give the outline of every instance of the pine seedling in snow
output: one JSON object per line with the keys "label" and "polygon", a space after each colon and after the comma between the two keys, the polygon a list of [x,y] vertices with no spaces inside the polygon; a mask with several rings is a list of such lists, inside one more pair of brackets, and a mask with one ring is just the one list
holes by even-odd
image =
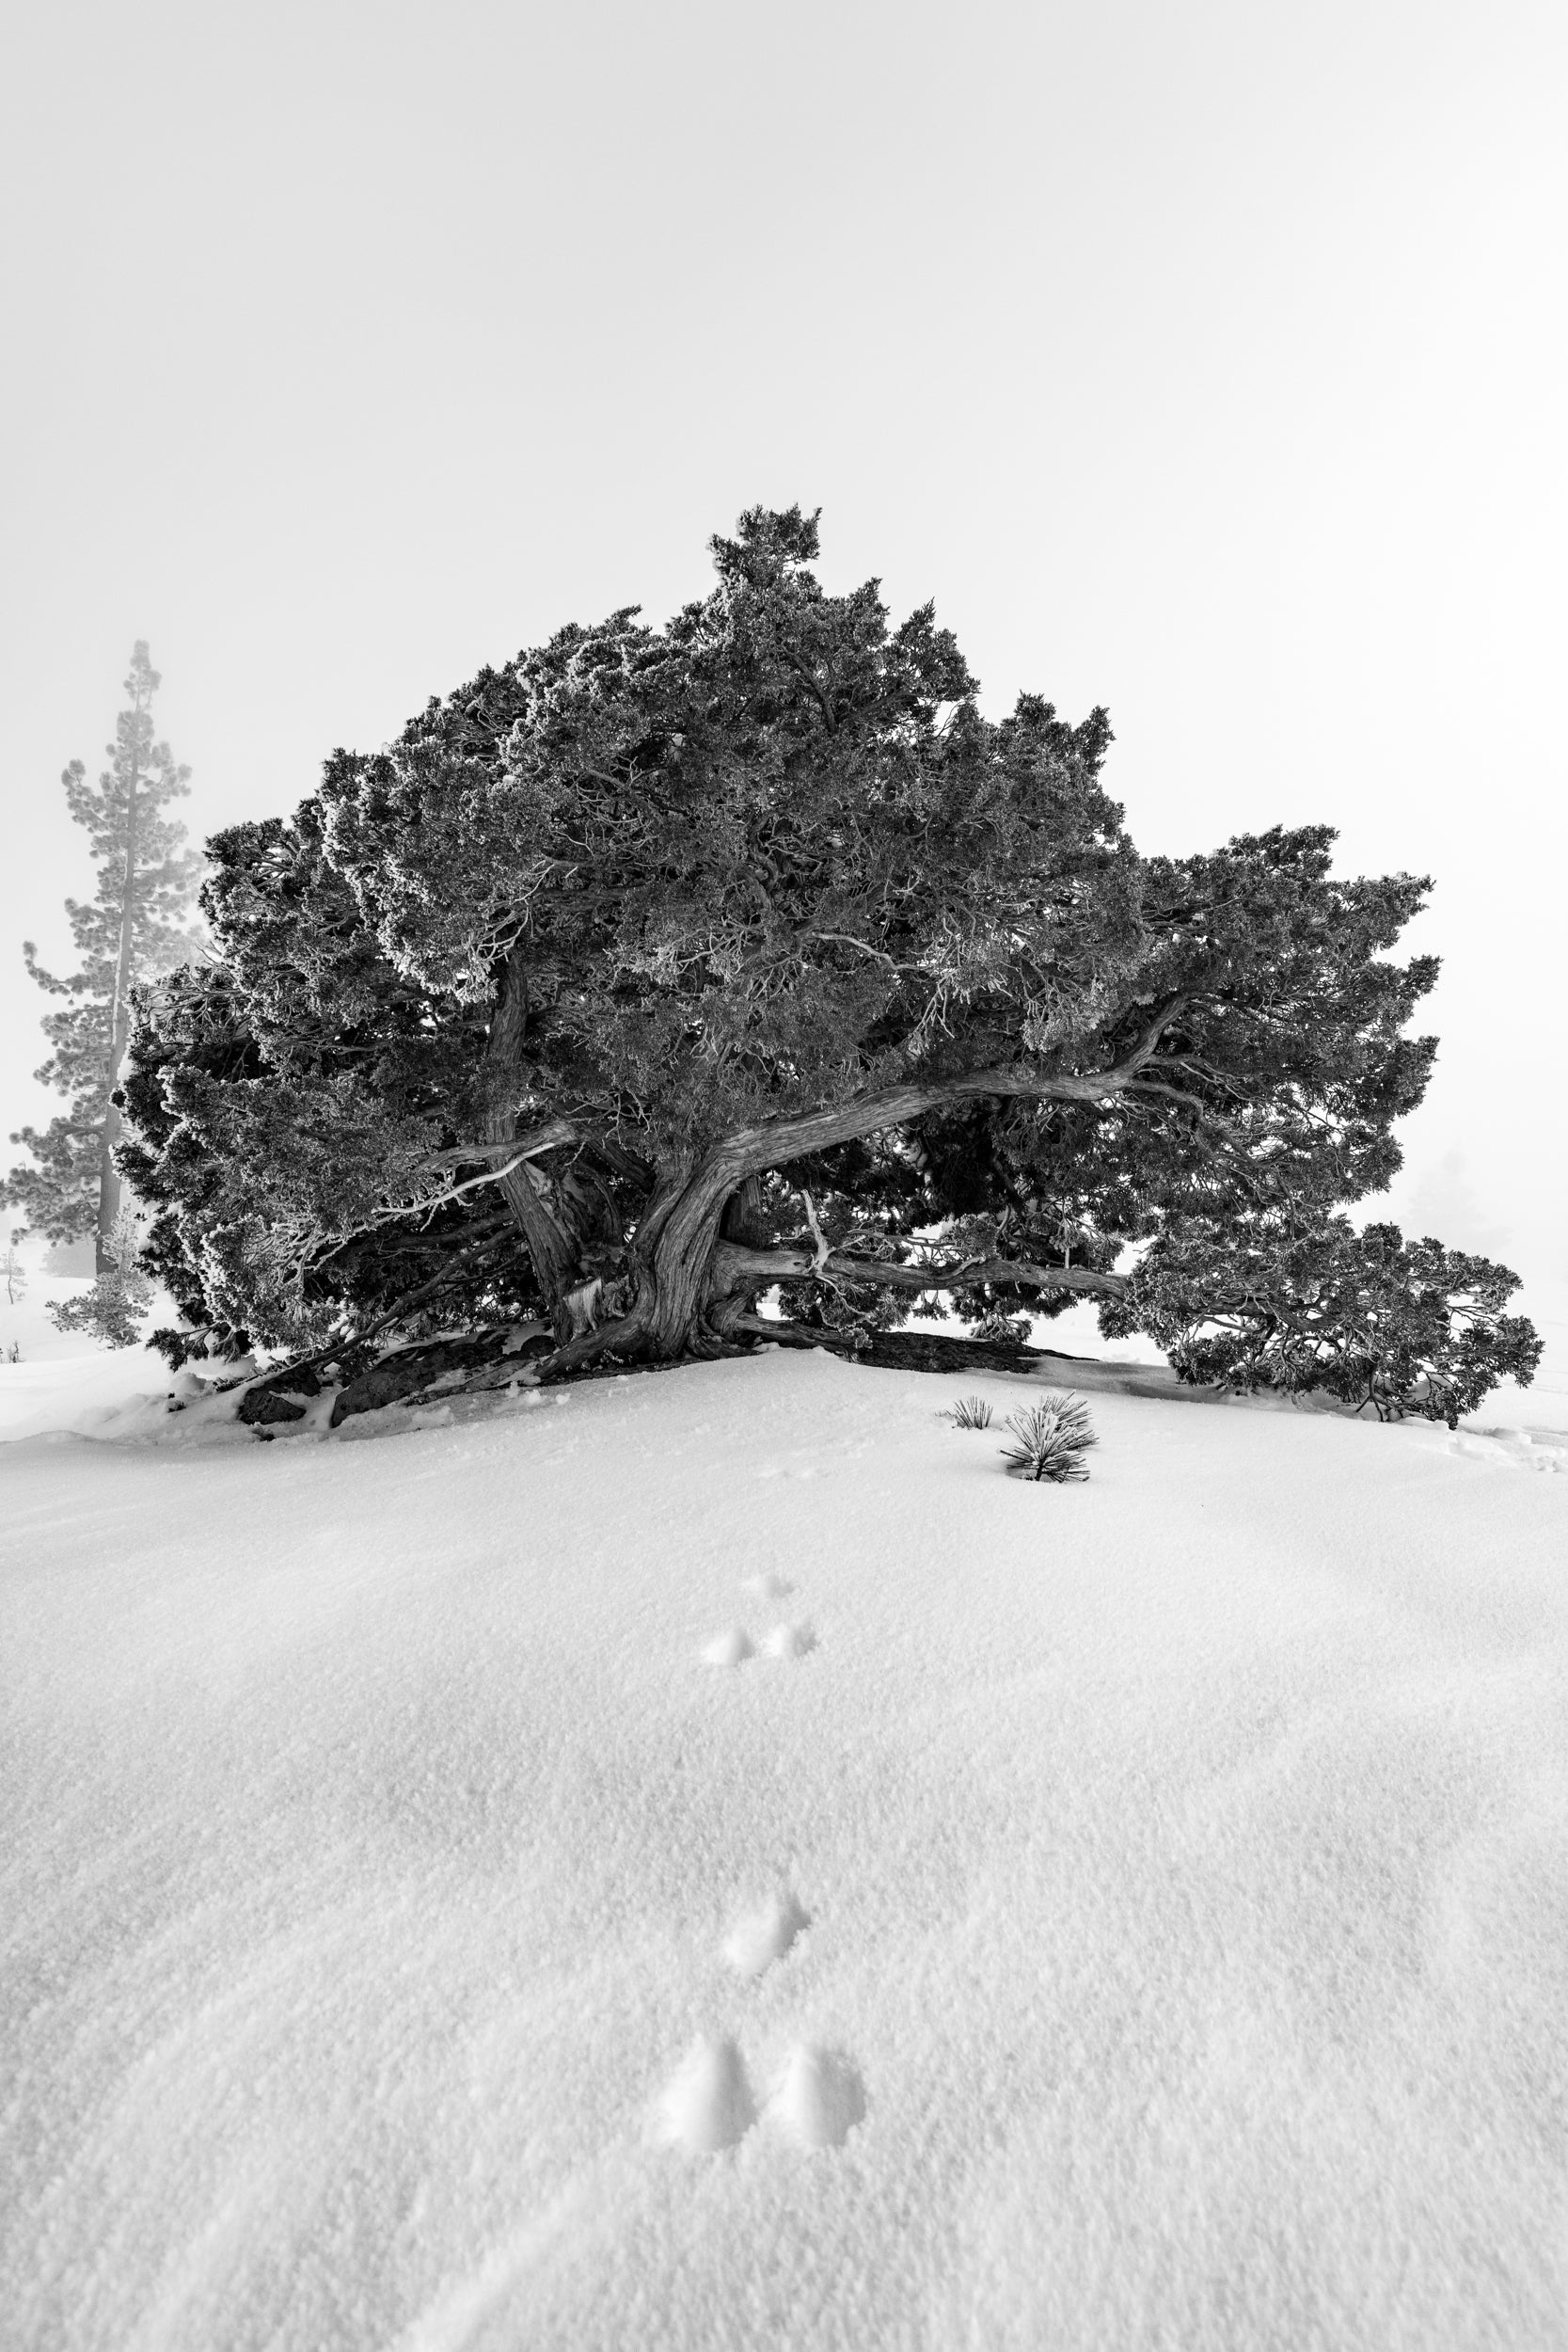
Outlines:
{"label": "pine seedling in snow", "polygon": [[958,1429],[983,1430],[990,1425],[993,1408],[985,1400],[973,1396],[959,1400],[944,1416]]}
{"label": "pine seedling in snow", "polygon": [[1080,1397],[1070,1393],[1023,1408],[1009,1416],[1003,1425],[1013,1433],[1016,1442],[1002,1451],[1012,1472],[1035,1482],[1063,1483],[1088,1477],[1084,1453],[1098,1442],[1090,1425],[1087,1406]]}

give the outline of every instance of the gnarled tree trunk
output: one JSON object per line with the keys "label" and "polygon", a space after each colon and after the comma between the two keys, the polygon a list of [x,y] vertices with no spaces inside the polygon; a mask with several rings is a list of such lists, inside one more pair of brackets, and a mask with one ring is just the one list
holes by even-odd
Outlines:
{"label": "gnarled tree trunk", "polygon": [[[1183,999],[1174,995],[1157,1007],[1142,1037],[1118,1064],[1100,1072],[1057,1073],[1020,1065],[871,1089],[847,1102],[733,1131],[698,1161],[665,1166],[641,1217],[627,1258],[634,1294],[622,1315],[573,1331],[537,1371],[547,1378],[610,1353],[664,1360],[720,1352],[752,1320],[751,1304],[759,1289],[805,1274],[920,1292],[994,1281],[1042,1292],[1068,1290],[1116,1296],[1126,1288],[1117,1277],[1087,1269],[1008,1260],[909,1266],[805,1248],[762,1248],[721,1235],[721,1222],[754,1216],[757,1181],[765,1172],[832,1145],[911,1121],[934,1109],[983,1098],[1100,1102],[1133,1088]],[[531,1187],[514,1205],[546,1295],[557,1310],[582,1275],[583,1237]],[[526,1011],[526,986],[520,950],[514,950],[504,975],[490,1041],[497,1077],[517,1063]],[[498,1120],[505,1117],[506,1087],[493,1093]]]}

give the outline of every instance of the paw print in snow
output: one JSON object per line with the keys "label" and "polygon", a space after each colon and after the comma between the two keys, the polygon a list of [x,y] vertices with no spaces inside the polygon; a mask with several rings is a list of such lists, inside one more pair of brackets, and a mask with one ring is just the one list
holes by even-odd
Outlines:
{"label": "paw print in snow", "polygon": [[768,2118],[801,2147],[816,2150],[838,2147],[866,2113],[863,2088],[857,2069],[841,2054],[809,2043],[800,2043],[789,2052],[781,2081],[768,2107]]}
{"label": "paw print in snow", "polygon": [[793,1893],[787,1890],[772,1894],[759,1907],[736,1919],[722,1947],[724,1958],[739,1976],[759,1978],[767,1968],[785,1956],[801,1931],[810,1924],[809,1916]]}
{"label": "paw print in snow", "polygon": [[743,1627],[735,1626],[725,1629],[705,1645],[702,1653],[703,1661],[709,1665],[721,1668],[735,1668],[755,1655],[754,1646]]}
{"label": "paw print in snow", "polygon": [[668,2085],[660,2102],[657,2135],[668,2142],[683,2145],[700,2153],[717,2153],[736,2144],[756,2121],[755,2106],[738,2049],[732,2039],[700,2036]]}
{"label": "paw print in snow", "polygon": [[794,1660],[806,1656],[816,1647],[816,1635],[809,1622],[803,1620],[793,1623],[783,1623],[773,1629],[766,1638],[763,1646],[767,1655],[776,1660]]}

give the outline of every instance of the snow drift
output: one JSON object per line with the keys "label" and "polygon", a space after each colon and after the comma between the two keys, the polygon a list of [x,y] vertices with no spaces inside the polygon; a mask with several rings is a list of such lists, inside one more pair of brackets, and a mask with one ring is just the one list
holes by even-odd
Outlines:
{"label": "snow drift", "polygon": [[[996,1438],[943,1422],[955,1383],[781,1353],[513,1401],[386,1442],[243,1438],[200,1408],[120,1414],[159,1445],[39,1436],[4,1447],[5,2310],[16,2341],[42,2352],[288,2352],[912,2346],[1561,2347],[1568,2306],[1562,2117],[1568,2088],[1568,1483],[1562,1441],[1096,1391],[1090,1480],[1055,1488],[1008,1479]],[[965,1375],[1005,1416],[1031,1384]]]}

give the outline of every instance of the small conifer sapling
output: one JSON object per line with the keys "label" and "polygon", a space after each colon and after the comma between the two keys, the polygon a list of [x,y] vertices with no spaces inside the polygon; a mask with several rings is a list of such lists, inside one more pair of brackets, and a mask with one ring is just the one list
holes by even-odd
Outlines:
{"label": "small conifer sapling", "polygon": [[1013,1434],[1014,1443],[1002,1449],[1011,1472],[1033,1482],[1065,1483],[1088,1477],[1085,1454],[1098,1440],[1091,1428],[1087,1407],[1082,1399],[1070,1393],[1022,1408],[1008,1417],[1003,1426]]}

